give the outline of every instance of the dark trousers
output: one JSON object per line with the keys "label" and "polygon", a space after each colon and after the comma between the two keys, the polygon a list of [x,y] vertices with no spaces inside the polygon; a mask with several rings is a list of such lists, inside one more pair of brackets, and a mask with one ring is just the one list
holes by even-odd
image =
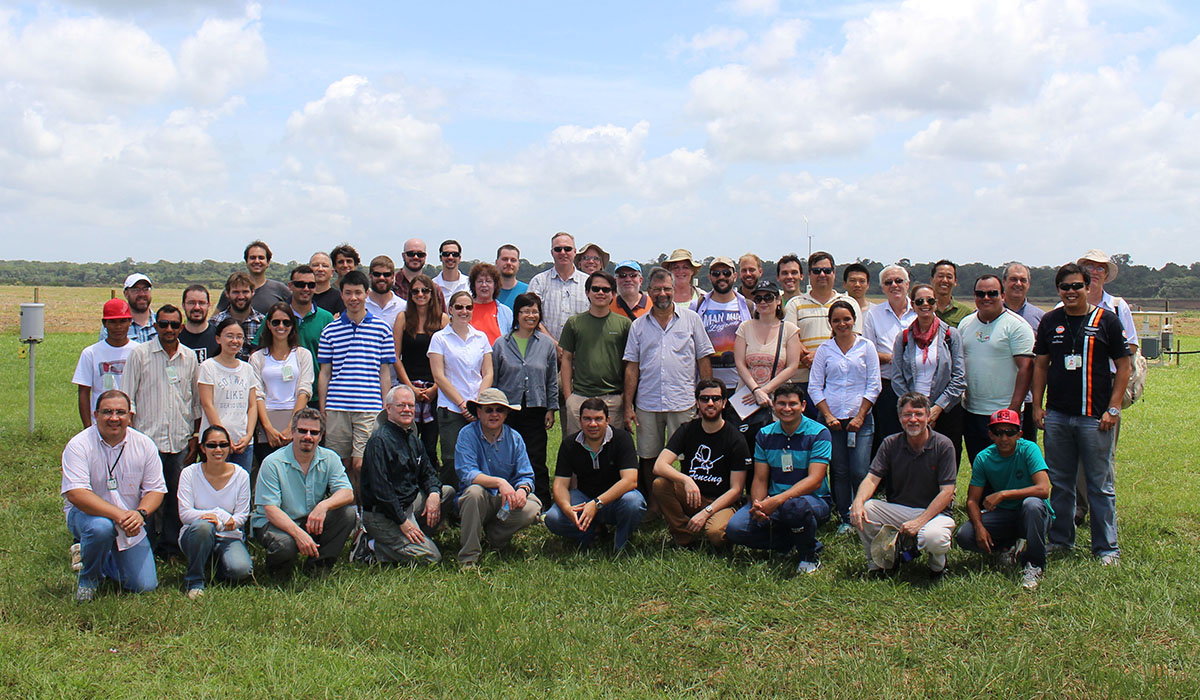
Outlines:
{"label": "dark trousers", "polygon": [[177,453],[159,453],[162,464],[164,478],[168,490],[159,509],[152,515],[153,527],[151,531],[155,554],[162,558],[180,555],[181,551],[178,542],[181,526],[178,508],[178,486],[180,475],[185,466],[184,462],[187,455],[187,450]]}
{"label": "dark trousers", "polygon": [[956,463],[961,466],[961,460],[963,449],[963,437],[966,412],[961,403],[957,403],[952,409],[942,412],[932,429],[948,438],[955,447]]}
{"label": "dark trousers", "polygon": [[418,434],[424,446],[427,456],[435,470],[440,470],[440,463],[437,450],[438,440],[438,423],[435,415],[434,419],[430,421],[422,423],[417,423]]}
{"label": "dark trousers", "polygon": [[553,505],[553,501],[550,490],[549,477],[546,461],[547,453],[547,431],[545,427],[545,419],[548,408],[542,407],[524,407],[519,411],[510,411],[505,422],[522,437],[525,442],[527,452],[534,474],[534,493],[546,509]]}
{"label": "dark trousers", "polygon": [[1022,433],[1021,437],[1036,443],[1038,438],[1038,429],[1033,418],[1032,403],[1028,402],[1023,404],[1022,411]]}
{"label": "dark trousers", "polygon": [[990,415],[972,413],[968,411],[964,411],[963,437],[969,464],[973,465],[975,457],[992,443],[988,430]]}
{"label": "dark trousers", "polygon": [[[1046,539],[1052,517],[1046,502],[1039,498],[1030,497],[1023,500],[1019,509],[999,509],[981,513],[982,524],[991,536],[994,551],[1012,547],[1018,539],[1026,539],[1026,549],[1020,558],[1022,563],[1045,569],[1046,563]],[[960,547],[970,551],[983,552],[977,543],[974,525],[969,521],[961,526],[956,536],[956,540]]]}
{"label": "dark trousers", "polygon": [[[356,523],[355,509],[352,505],[328,511],[321,534],[313,537],[318,547],[317,563],[331,568],[340,555],[347,539]],[[300,558],[299,550],[294,538],[289,534],[269,523],[257,531],[258,540],[266,550],[266,563],[269,570],[275,570],[292,565]],[[303,529],[307,520],[303,516],[294,522]]]}
{"label": "dark trousers", "polygon": [[873,459],[883,439],[902,430],[898,416],[897,405],[898,397],[893,390],[890,379],[883,379],[881,392],[872,409],[875,428],[871,454]]}

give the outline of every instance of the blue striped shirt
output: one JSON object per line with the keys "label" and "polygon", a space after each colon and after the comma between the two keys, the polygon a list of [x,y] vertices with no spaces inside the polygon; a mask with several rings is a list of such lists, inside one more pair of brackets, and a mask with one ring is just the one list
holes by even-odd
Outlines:
{"label": "blue striped shirt", "polygon": [[369,313],[357,325],[349,320],[344,312],[322,330],[318,346],[318,363],[333,365],[326,400],[326,409],[353,411],[377,411],[382,409],[380,366],[395,363],[395,351],[392,331],[380,318]]}
{"label": "blue striped shirt", "polygon": [[[807,417],[803,417],[796,431],[790,435],[784,432],[779,420],[761,429],[755,438],[754,462],[766,463],[770,468],[768,495],[773,496],[782,493],[807,477],[810,463],[822,463],[828,466],[831,455],[831,439],[828,429]],[[827,473],[821,484],[811,495],[827,499],[831,497]],[[791,453],[791,471],[783,471],[783,454]]]}

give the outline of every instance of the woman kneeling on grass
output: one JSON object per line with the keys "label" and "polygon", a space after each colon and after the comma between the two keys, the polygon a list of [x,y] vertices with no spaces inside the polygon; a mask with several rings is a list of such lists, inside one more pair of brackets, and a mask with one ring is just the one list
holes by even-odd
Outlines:
{"label": "woman kneeling on grass", "polygon": [[252,561],[243,541],[243,529],[249,516],[250,500],[250,485],[248,473],[226,459],[231,450],[230,434],[222,427],[216,424],[204,431],[201,442],[203,461],[189,466],[181,473],[178,489],[179,516],[183,526],[178,542],[188,561],[185,582],[188,599],[196,600],[204,595],[206,563],[216,558],[215,576],[219,579],[238,581],[252,575]]}

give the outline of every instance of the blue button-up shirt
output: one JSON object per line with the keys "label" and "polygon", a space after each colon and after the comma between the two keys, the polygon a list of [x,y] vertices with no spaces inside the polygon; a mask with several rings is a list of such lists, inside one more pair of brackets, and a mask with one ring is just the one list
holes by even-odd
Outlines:
{"label": "blue button-up shirt", "polygon": [[[502,425],[501,434],[494,444],[486,440],[478,420],[463,427],[459,434],[455,451],[455,468],[459,481],[458,494],[463,493],[480,474],[504,479],[516,489],[524,483],[532,490],[534,474],[522,436],[507,425]],[[493,495],[498,493],[498,489],[488,489]]]}
{"label": "blue button-up shirt", "polygon": [[269,524],[264,510],[267,505],[278,507],[294,520],[307,516],[318,503],[339,490],[352,488],[339,456],[332,450],[317,446],[306,475],[303,471],[294,453],[292,444],[276,451],[262,461],[254,494],[255,506],[252,518],[252,527],[257,530]]}
{"label": "blue button-up shirt", "polygon": [[714,348],[697,312],[677,307],[664,330],[651,311],[632,322],[626,344],[623,360],[639,364],[636,408],[652,412],[686,411],[695,405],[696,361],[714,354]]}

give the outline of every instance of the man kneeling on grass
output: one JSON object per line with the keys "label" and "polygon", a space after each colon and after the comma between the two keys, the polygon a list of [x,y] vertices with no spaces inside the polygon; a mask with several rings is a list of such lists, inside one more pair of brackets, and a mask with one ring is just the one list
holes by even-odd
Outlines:
{"label": "man kneeling on grass", "polygon": [[[664,518],[677,545],[685,547],[695,544],[697,534],[702,533],[711,545],[718,548],[726,543],[726,525],[733,514],[744,490],[746,473],[752,461],[745,440],[735,425],[722,418],[727,401],[724,397],[725,385],[720,379],[701,379],[696,386],[697,410],[699,417],[683,425],[673,434],[655,462],[652,488]],[[677,471],[673,465],[678,459],[681,468]]]}
{"label": "man kneeling on grass", "polygon": [[[885,437],[867,474],[861,484],[851,508],[851,524],[859,530],[868,562],[868,573],[877,574],[889,568],[872,556],[872,542],[877,536],[890,537],[894,548],[905,550],[906,558],[914,558],[922,551],[929,553],[930,580],[937,581],[943,577],[954,524],[951,514],[957,475],[954,446],[949,439],[929,428],[930,403],[928,397],[916,392],[908,392],[898,399],[898,413],[903,432]],[[880,484],[890,479],[886,502],[872,498]],[[915,541],[915,546],[907,547],[903,544]],[[893,556],[891,562],[901,561]]]}
{"label": "man kneeling on grass", "polygon": [[325,427],[320,411],[310,408],[303,408],[292,416],[292,444],[274,452],[262,462],[255,489],[255,508],[251,522],[257,537],[267,552],[266,561],[269,572],[276,573],[295,564],[301,554],[309,557],[305,567],[318,575],[326,575],[332,568],[356,522],[352,506],[355,497],[341,460],[335,451],[318,446]]}
{"label": "man kneeling on grass", "polygon": [[729,542],[759,549],[769,549],[785,554],[795,548],[800,558],[797,573],[813,573],[818,570],[821,545],[816,536],[817,528],[829,519],[831,511],[831,496],[826,475],[832,450],[829,430],[821,424],[804,416],[806,393],[797,383],[785,383],[774,390],[771,406],[778,420],[762,429],[755,438],[754,471],[750,502],[737,511],[726,527]]}
{"label": "man kneeling on grass", "polygon": [[[612,526],[614,533],[614,550],[619,553],[642,519],[646,509],[645,499],[637,489],[638,460],[632,437],[627,431],[609,426],[607,407],[602,398],[592,397],[582,402],[579,411],[582,430],[563,438],[559,451],[553,488],[555,504],[545,515],[545,524],[552,533],[574,540],[585,548],[594,540],[599,525]],[[570,485],[573,475],[577,481],[577,488],[571,490]]]}
{"label": "man kneeling on grass", "polygon": [[969,519],[958,531],[956,540],[963,549],[984,553],[998,552],[1006,563],[1024,563],[1022,586],[1028,590],[1036,590],[1046,565],[1046,539],[1053,512],[1047,500],[1051,490],[1047,465],[1036,443],[1021,438],[1021,415],[1011,409],[1002,409],[991,414],[989,430],[993,445],[981,451],[974,461],[966,508]]}

